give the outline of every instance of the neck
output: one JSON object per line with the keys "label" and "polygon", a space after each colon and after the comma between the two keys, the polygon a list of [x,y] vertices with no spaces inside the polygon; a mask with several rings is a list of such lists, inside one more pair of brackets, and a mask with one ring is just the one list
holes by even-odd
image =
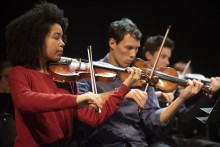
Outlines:
{"label": "neck", "polygon": [[49,74],[49,72],[47,70],[42,69],[38,70],[38,71],[45,74]]}
{"label": "neck", "polygon": [[41,63],[40,67],[37,69],[36,70],[42,73],[44,73],[48,74],[48,71],[47,66],[48,65],[44,64]]}
{"label": "neck", "polygon": [[117,67],[119,67],[119,65],[115,59],[113,55],[113,54],[110,53],[112,52],[109,52],[108,57],[109,63]]}

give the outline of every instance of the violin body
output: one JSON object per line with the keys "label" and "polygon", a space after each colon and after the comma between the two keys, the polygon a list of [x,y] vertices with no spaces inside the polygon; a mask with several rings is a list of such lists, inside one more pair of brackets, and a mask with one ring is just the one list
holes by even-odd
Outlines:
{"label": "violin body", "polygon": [[[178,74],[176,70],[170,67],[162,67],[160,68],[155,70],[153,73],[154,76],[151,78],[156,79],[155,77],[158,77],[158,81],[157,82],[154,86],[159,89],[164,91],[165,92],[171,92],[177,88],[178,84],[181,84],[181,82],[175,82],[174,83],[173,78],[178,77]],[[145,61],[139,58],[136,58],[134,61],[134,66],[136,66],[140,68],[141,69],[149,75],[151,71],[151,68],[149,64]]]}

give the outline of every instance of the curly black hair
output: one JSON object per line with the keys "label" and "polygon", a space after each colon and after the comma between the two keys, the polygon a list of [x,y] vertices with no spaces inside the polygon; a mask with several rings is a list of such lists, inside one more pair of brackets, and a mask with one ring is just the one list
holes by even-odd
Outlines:
{"label": "curly black hair", "polygon": [[11,63],[14,66],[18,65],[25,66],[36,69],[40,67],[40,61],[44,53],[45,43],[45,39],[50,30],[51,25],[57,23],[61,26],[63,31],[64,43],[66,39],[66,32],[68,25],[68,18],[64,17],[64,13],[62,9],[58,8],[56,4],[45,2],[47,1],[41,1],[40,3],[36,4],[34,8],[28,11],[21,16],[13,20],[6,26],[6,30],[5,35],[7,43],[7,55],[8,59]]}

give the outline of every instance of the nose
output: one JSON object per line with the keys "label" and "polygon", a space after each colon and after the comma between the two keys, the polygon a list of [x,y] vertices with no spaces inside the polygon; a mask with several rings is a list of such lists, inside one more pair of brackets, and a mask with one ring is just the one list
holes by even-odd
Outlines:
{"label": "nose", "polygon": [[61,39],[60,44],[61,47],[64,47],[65,45],[64,41]]}
{"label": "nose", "polygon": [[135,58],[136,56],[137,50],[133,49],[131,50],[130,51],[130,57]]}
{"label": "nose", "polygon": [[167,66],[171,63],[170,62],[169,59],[166,59],[166,62],[165,62]]}

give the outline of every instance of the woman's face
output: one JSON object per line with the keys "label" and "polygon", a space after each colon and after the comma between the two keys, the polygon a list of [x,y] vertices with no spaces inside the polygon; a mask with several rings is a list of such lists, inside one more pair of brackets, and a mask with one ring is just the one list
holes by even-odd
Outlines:
{"label": "woman's face", "polygon": [[47,61],[52,61],[54,62],[59,61],[63,53],[63,48],[65,44],[63,40],[63,32],[61,26],[58,24],[53,24],[51,27],[51,29],[46,38],[46,57]]}

